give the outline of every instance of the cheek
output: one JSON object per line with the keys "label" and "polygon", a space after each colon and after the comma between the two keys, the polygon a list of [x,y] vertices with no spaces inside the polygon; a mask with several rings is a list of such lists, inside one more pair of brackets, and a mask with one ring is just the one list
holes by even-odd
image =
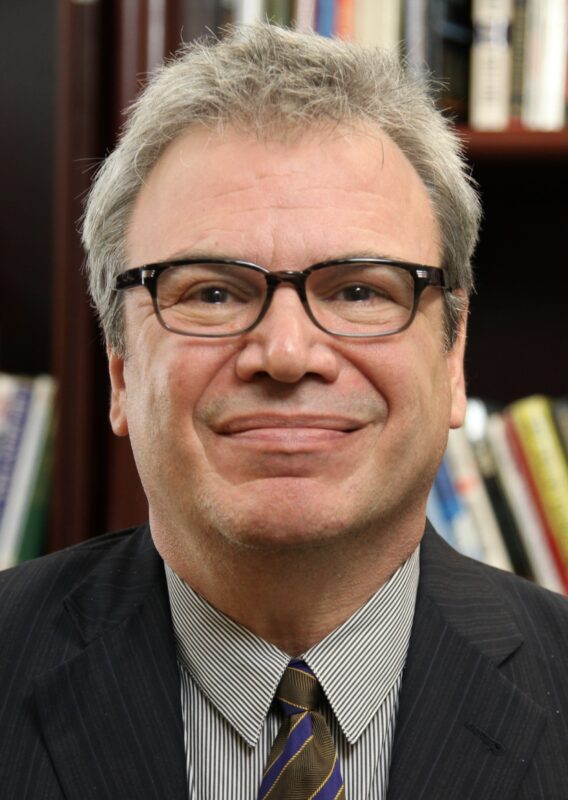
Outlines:
{"label": "cheek", "polygon": [[439,342],[431,336],[411,337],[408,330],[399,337],[371,344],[351,353],[350,360],[383,398],[388,408],[388,421],[400,428],[436,428],[440,425],[445,426],[449,423],[450,403],[450,388],[446,357]]}
{"label": "cheek", "polygon": [[228,362],[232,355],[232,348],[220,347],[216,342],[212,347],[166,333],[167,339],[161,339],[155,347],[138,348],[138,352],[149,354],[142,358],[132,359],[125,376],[127,384],[128,412],[138,430],[144,437],[153,442],[159,438],[175,448],[185,442],[193,432],[196,409],[211,390],[233,372]]}

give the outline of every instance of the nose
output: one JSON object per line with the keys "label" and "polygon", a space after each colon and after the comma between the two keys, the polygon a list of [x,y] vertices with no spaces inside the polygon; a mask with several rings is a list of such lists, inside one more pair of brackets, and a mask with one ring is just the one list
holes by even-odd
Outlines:
{"label": "nose", "polygon": [[236,368],[238,377],[242,380],[249,381],[260,375],[267,375],[276,381],[284,383],[296,383],[309,374],[317,376],[328,382],[335,381],[339,370],[339,356],[333,346],[332,337],[317,328],[309,318],[294,287],[289,285],[282,285],[275,290],[269,310],[262,320],[246,337],[245,345],[237,356]]}

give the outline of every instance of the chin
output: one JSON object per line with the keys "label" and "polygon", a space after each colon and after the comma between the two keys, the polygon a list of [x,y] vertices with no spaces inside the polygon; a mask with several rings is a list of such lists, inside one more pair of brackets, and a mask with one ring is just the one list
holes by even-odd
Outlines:
{"label": "chin", "polygon": [[225,542],[234,546],[262,550],[323,546],[348,535],[354,526],[354,519],[343,509],[341,515],[329,504],[306,497],[273,495],[263,503],[251,498],[242,499],[238,502],[207,503],[207,507],[201,509],[202,520],[212,534],[220,536]]}

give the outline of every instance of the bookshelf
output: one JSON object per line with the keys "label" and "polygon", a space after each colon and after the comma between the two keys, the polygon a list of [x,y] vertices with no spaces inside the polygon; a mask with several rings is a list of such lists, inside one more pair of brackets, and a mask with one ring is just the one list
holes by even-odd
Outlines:
{"label": "bookshelf", "polygon": [[533,158],[540,162],[559,159],[568,159],[568,129],[561,131],[549,132],[531,131],[518,127],[499,132],[484,132],[473,130],[461,124],[459,131],[466,145],[470,158],[474,161],[484,162],[520,159],[524,161]]}
{"label": "bookshelf", "polygon": [[[6,264],[23,264],[19,272],[3,274],[13,299],[0,329],[0,370],[54,373],[59,383],[59,425],[52,521],[48,549],[60,548],[101,532],[144,520],[145,502],[127,442],[113,438],[107,422],[108,390],[104,353],[86,296],[76,224],[93,165],[112,145],[123,108],[136,93],[141,76],[176,45],[180,29],[188,39],[209,25],[214,29],[224,21],[221,3],[163,0],[160,20],[148,14],[149,3],[74,3],[69,0],[30,0],[25,10],[14,3],[0,26],[2,43],[31,41],[30,12],[43,24],[37,26],[37,48],[30,48],[51,68],[41,71],[41,90],[23,97],[24,88],[37,80],[39,64],[26,62],[25,53],[11,53],[21,76],[21,94],[10,103],[9,123],[0,132],[4,153],[10,137],[27,135],[27,148],[15,148],[6,182],[18,190],[1,196],[3,221],[13,218],[19,234],[9,239]],[[568,202],[564,189],[568,175],[568,130],[553,134],[510,130],[503,133],[480,133],[461,129],[483,198],[485,219],[476,259],[478,294],[473,298],[467,365],[470,394],[506,402],[538,391],[555,396],[567,393],[568,338],[565,333],[564,246]],[[16,311],[26,299],[30,305],[24,327]],[[22,263],[23,243],[33,255]],[[37,160],[26,159],[31,146]]]}

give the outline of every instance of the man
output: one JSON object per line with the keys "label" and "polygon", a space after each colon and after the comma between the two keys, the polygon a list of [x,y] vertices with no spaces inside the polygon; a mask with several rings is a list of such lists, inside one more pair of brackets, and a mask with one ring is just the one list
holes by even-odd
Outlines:
{"label": "man", "polygon": [[463,363],[467,304],[480,209],[455,137],[421,87],[387,55],[258,25],[236,32],[218,44],[193,46],[159,73],[135,106],[122,139],[94,182],[83,227],[93,297],[106,335],[111,383],[110,421],[116,435],[129,436],[149,505],[149,527],[106,536],[15,569],[1,577],[4,689],[1,785],[9,798],[412,798],[561,798],[567,796],[566,601],[518,579],[469,561],[446,547],[425,520],[426,500],[451,428],[462,425],[465,406]]}

